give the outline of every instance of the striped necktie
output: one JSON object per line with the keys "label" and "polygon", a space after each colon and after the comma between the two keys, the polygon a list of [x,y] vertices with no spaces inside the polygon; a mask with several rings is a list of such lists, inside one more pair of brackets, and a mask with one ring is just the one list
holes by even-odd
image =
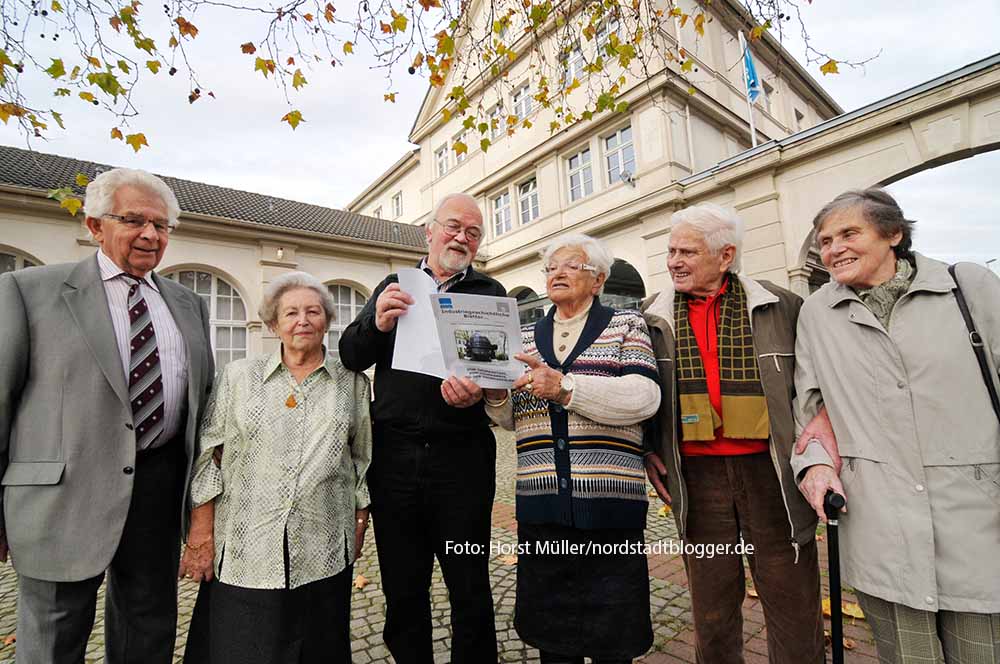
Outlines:
{"label": "striped necktie", "polygon": [[122,274],[126,281],[130,283],[128,302],[130,322],[130,336],[129,395],[138,450],[148,449],[163,431],[164,423],[164,404],[162,374],[154,328],[147,304],[139,286],[146,281],[127,274]]}

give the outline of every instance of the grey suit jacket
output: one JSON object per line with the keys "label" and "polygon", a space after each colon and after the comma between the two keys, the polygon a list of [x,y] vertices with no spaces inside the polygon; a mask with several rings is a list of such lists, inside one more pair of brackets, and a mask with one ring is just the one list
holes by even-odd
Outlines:
{"label": "grey suit jacket", "polygon": [[[108,567],[120,541],[132,494],[134,473],[124,471],[136,464],[136,445],[127,387],[96,255],[77,263],[27,269],[0,275],[0,472],[2,476],[2,521],[16,571],[30,577],[52,581],[77,581],[96,576]],[[207,307],[199,296],[173,281],[154,276],[154,280],[186,342],[189,363],[186,418],[184,434],[188,479],[195,452],[198,425],[214,374]],[[182,519],[186,533],[188,506],[184,500]]]}

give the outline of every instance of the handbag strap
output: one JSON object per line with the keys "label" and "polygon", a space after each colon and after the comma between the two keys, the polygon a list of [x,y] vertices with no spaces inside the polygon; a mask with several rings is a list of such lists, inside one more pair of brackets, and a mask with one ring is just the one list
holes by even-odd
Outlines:
{"label": "handbag strap", "polygon": [[969,333],[969,338],[978,362],[984,382],[988,390],[993,409],[999,420],[1000,418],[1000,400],[989,367],[982,338],[976,328],[967,303],[955,273],[956,264],[951,264],[947,269],[955,284],[953,292]]}

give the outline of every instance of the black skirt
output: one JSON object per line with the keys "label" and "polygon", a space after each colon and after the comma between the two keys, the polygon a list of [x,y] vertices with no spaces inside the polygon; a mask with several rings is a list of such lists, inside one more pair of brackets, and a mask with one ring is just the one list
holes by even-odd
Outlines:
{"label": "black skirt", "polygon": [[[643,531],[639,529],[607,529],[585,530],[550,524],[542,525],[520,524],[518,528],[519,546],[515,616],[515,627],[522,640],[535,648],[560,655],[609,659],[632,659],[640,656],[652,646],[653,636],[650,613],[648,567],[646,556],[642,553]],[[641,549],[637,551],[621,550],[625,543]]]}

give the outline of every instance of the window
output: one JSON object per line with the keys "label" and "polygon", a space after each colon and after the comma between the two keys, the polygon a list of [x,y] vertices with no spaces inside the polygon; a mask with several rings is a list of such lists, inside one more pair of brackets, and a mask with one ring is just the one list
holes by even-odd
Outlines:
{"label": "window", "polygon": [[326,341],[328,357],[339,357],[339,339],[342,332],[357,316],[361,311],[366,303],[367,299],[361,292],[347,285],[329,284],[328,289],[335,303],[334,314],[330,321]]}
{"label": "window", "polygon": [[604,138],[605,146],[605,156],[607,165],[608,185],[616,184],[624,171],[633,176],[635,172],[635,161],[631,127],[626,126],[613,134]]}
{"label": "window", "polygon": [[[466,140],[466,134],[467,132],[463,130],[463,131],[456,135],[453,140],[453,149],[454,147],[454,143],[459,142],[463,143],[468,149],[468,144]],[[461,153],[456,153],[455,159],[457,164],[463,163],[466,159],[468,155],[468,150]]]}
{"label": "window", "polygon": [[447,173],[449,164],[448,159],[448,146],[445,145],[438,148],[435,152],[435,156],[437,175],[439,178]]}
{"label": "window", "polygon": [[211,340],[215,356],[216,371],[220,370],[231,361],[245,358],[247,349],[246,307],[239,293],[224,279],[203,271],[180,271],[166,276],[195,292],[205,301],[210,313]]}
{"label": "window", "polygon": [[772,113],[771,97],[774,93],[774,89],[771,85],[766,82],[763,82],[763,105],[765,109],[768,113]]}
{"label": "window", "polygon": [[795,131],[801,131],[804,127],[805,115],[798,109],[794,109],[794,113],[795,125],[794,127]]}
{"label": "window", "polygon": [[513,113],[521,120],[525,119],[532,112],[533,106],[533,100],[530,91],[529,84],[525,83],[514,92],[512,99],[513,107]]}
{"label": "window", "polygon": [[375,209],[373,215],[377,218],[382,220],[383,216],[382,206],[380,206]]}
{"label": "window", "polygon": [[518,189],[518,193],[520,216],[520,223],[523,225],[531,222],[539,217],[539,202],[536,178],[533,178],[519,185]]}
{"label": "window", "polygon": [[510,203],[510,192],[504,192],[492,199],[493,207],[494,235],[499,236],[510,231],[512,227]]}
{"label": "window", "polygon": [[574,79],[583,79],[585,62],[580,44],[576,43],[570,52],[562,57],[563,63],[563,85],[570,85]]}
{"label": "window", "polygon": [[620,23],[618,17],[614,16],[610,16],[602,23],[596,34],[596,39],[598,55],[603,56],[607,56],[606,45],[611,41],[611,35],[614,35],[620,39]]}
{"label": "window", "polygon": [[402,197],[402,192],[398,192],[392,196],[392,200],[393,214],[395,219],[403,215]]}
{"label": "window", "polygon": [[570,202],[575,201],[589,195],[593,192],[593,181],[591,165],[591,157],[589,148],[585,148],[578,153],[570,157],[568,161],[570,196]]}
{"label": "window", "polygon": [[490,132],[491,140],[495,140],[504,134],[505,128],[505,120],[503,107],[499,104],[492,107],[489,112]]}
{"label": "window", "polygon": [[32,267],[37,265],[30,260],[22,256],[4,252],[0,252],[0,274],[2,274],[28,267]]}

